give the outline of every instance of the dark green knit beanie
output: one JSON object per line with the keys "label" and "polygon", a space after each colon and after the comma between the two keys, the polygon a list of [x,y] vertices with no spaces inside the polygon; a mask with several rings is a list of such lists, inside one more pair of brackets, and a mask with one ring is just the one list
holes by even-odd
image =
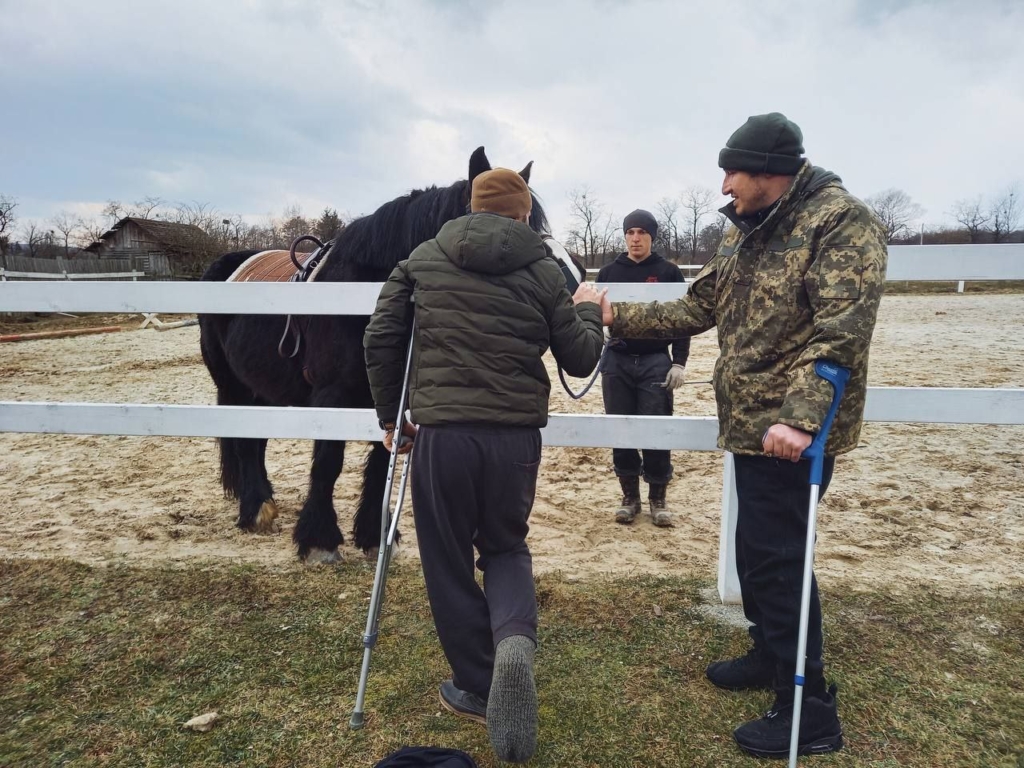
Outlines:
{"label": "dark green knit beanie", "polygon": [[804,161],[801,128],[780,113],[773,112],[768,114],[752,116],[730,136],[724,149],[720,151],[718,164],[722,169],[781,175],[796,175]]}

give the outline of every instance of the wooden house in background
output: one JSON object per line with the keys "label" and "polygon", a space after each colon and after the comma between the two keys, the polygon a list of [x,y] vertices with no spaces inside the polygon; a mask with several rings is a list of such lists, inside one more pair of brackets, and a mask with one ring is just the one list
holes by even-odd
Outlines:
{"label": "wooden house in background", "polygon": [[217,255],[216,243],[205,231],[195,225],[132,217],[126,217],[116,223],[96,241],[81,251],[77,258],[95,258],[122,260],[126,271],[141,270],[148,275],[170,277],[199,277],[206,265]]}

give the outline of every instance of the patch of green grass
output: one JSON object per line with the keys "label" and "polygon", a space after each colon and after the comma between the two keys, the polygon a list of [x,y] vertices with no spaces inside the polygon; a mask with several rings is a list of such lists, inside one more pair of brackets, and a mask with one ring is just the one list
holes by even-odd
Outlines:
{"label": "patch of green grass", "polygon": [[[363,731],[348,729],[362,657],[361,639],[373,570],[360,561],[334,569],[267,570],[255,567],[169,569],[91,568],[66,561],[0,561],[0,766],[369,766],[404,743],[464,748],[483,766],[496,766],[483,728],[439,711],[435,688],[449,673],[434,632],[418,567],[401,564],[391,574],[380,641],[373,654]],[[731,728],[770,706],[766,692],[730,694],[715,690],[702,677],[708,661],[746,650],[745,632],[720,625],[700,611],[702,581],[637,577],[574,584],[546,576],[537,582],[542,624],[537,667],[541,724],[536,766],[754,766],[766,763],[744,756],[731,741]],[[828,672],[838,682],[847,749],[836,755],[808,761],[825,766],[1016,766],[1024,747],[1024,591],[940,599],[922,590],[906,595],[828,593],[825,600]],[[222,718],[208,734],[185,731],[185,720],[215,709]]]}

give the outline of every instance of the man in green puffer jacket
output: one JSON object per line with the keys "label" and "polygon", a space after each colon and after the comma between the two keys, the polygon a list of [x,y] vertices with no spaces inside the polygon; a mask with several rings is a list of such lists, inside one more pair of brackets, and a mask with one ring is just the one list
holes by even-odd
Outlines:
{"label": "man in green puffer jacket", "polygon": [[[887,251],[882,227],[869,209],[843,187],[837,175],[811,165],[803,156],[802,131],[781,113],[753,116],[732,135],[718,157],[725,174],[722,191],[734,200],[721,211],[733,222],[715,255],[695,278],[686,296],[672,303],[616,304],[604,313],[614,338],[668,338],[697,334],[717,326],[720,356],[713,371],[720,430],[719,447],[733,452],[738,503],[736,549],[743,608],[751,624],[752,651],[742,657],[709,665],[706,675],[713,684],[726,689],[774,688],[777,700],[765,717],[741,725],[733,734],[741,748],[759,756],[784,757],[788,750],[793,707],[795,667],[809,495],[809,463],[798,461],[829,412],[833,387],[813,371],[816,359],[829,359],[852,372],[829,436],[820,493],[825,494],[837,455],[857,447],[865,401],[869,349],[885,278]],[[842,732],[836,709],[835,688],[826,686],[822,656],[821,610],[816,585],[813,581],[799,747],[802,754],[829,752],[842,748]]]}
{"label": "man in green puffer jacket", "polygon": [[[425,582],[438,636],[454,676],[440,685],[440,704],[453,713],[485,723],[499,759],[518,763],[530,759],[536,747],[537,705],[533,674],[537,613],[531,555],[525,540],[541,456],[540,427],[547,425],[550,384],[542,358],[549,347],[563,370],[576,377],[588,376],[598,362],[603,344],[601,305],[605,294],[584,283],[571,298],[559,266],[538,235],[526,225],[533,202],[527,183],[516,172],[500,168],[480,174],[472,181],[471,214],[446,223],[435,238],[422,244],[394,270],[382,291],[364,337],[366,366],[377,413],[385,430],[396,419],[413,312],[416,320],[409,398],[411,421],[418,426],[412,460],[414,517]],[[482,591],[474,575],[474,546],[485,579]]]}

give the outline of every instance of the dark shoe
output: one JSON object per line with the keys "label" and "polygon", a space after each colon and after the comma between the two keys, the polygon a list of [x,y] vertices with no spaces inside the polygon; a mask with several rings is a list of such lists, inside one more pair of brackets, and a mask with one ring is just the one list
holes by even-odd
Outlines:
{"label": "dark shoe", "polygon": [[622,524],[629,524],[633,522],[641,509],[640,487],[639,486],[640,480],[638,476],[620,476],[619,480],[623,495],[622,501],[615,513],[615,521]]}
{"label": "dark shoe", "polygon": [[[757,757],[786,758],[789,753],[793,715],[792,690],[787,697],[777,696],[775,704],[761,719],[748,722],[736,728],[733,735],[741,749]],[[838,751],[843,747],[842,729],[837,715],[836,688],[834,684],[821,696],[805,696],[802,705],[798,750],[799,755],[823,754]]]}
{"label": "dark shoe", "polygon": [[671,527],[673,524],[671,512],[667,509],[666,497],[667,484],[659,484],[651,483],[649,487],[649,505],[651,517],[655,525],[659,527]]}
{"label": "dark shoe", "polygon": [[755,648],[750,650],[745,656],[712,663],[706,668],[706,678],[716,686],[725,690],[736,691],[758,689],[772,689],[775,672],[775,663],[771,655]]}
{"label": "dark shoe", "polygon": [[442,707],[458,716],[466,718],[482,724],[486,724],[486,716],[487,702],[478,696],[469,692],[461,690],[455,686],[452,680],[445,680],[439,688],[439,697]]}
{"label": "dark shoe", "polygon": [[491,689],[487,707],[487,723],[489,739],[498,758],[504,762],[519,763],[528,761],[535,754],[537,739],[538,707],[534,675],[535,644],[531,638],[521,635],[513,635],[503,639],[496,647]]}

